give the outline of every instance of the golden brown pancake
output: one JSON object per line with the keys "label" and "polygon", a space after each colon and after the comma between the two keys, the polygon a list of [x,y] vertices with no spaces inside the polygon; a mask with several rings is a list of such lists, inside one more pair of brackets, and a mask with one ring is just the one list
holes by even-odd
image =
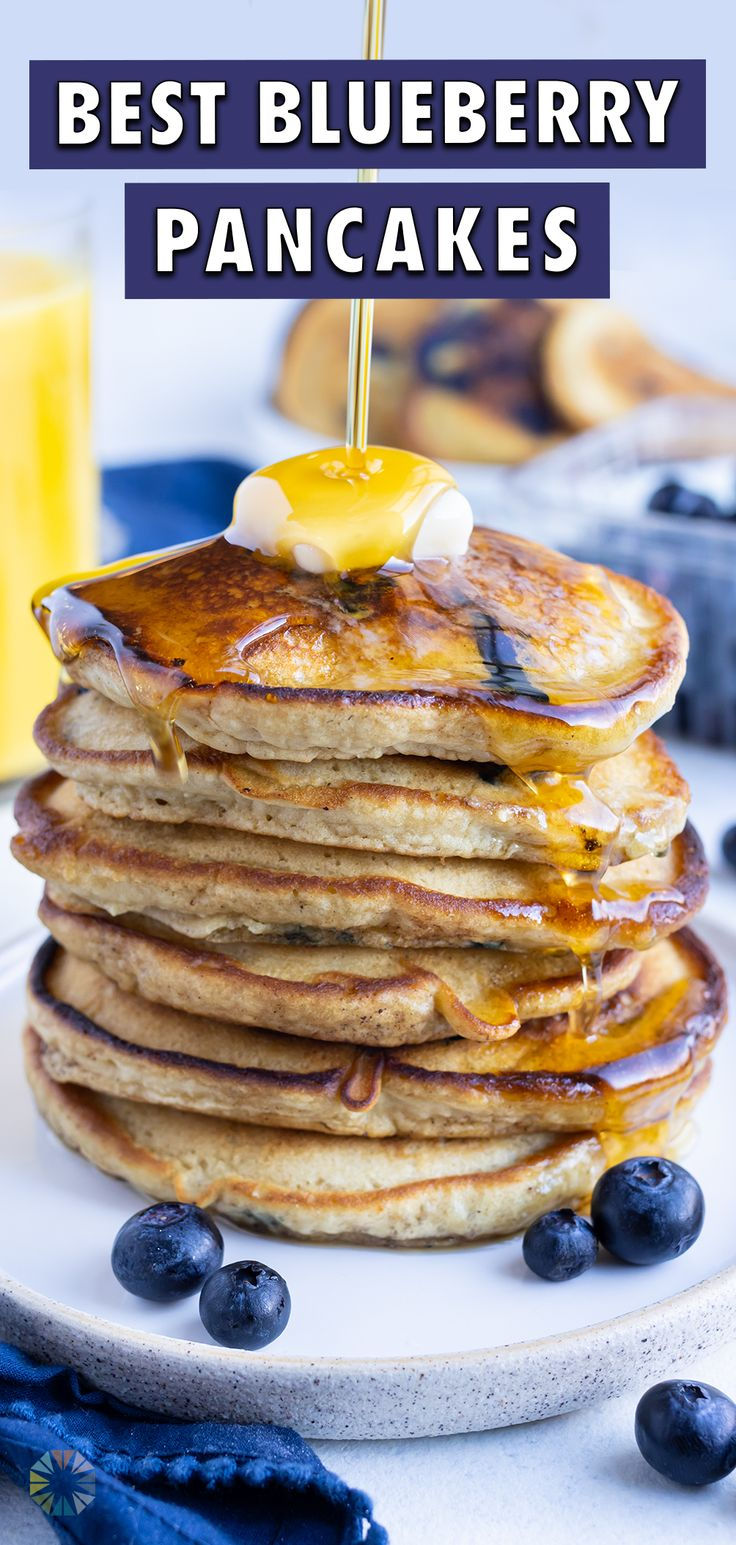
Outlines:
{"label": "golden brown pancake", "polygon": [[189,771],[183,783],[160,770],[153,757],[140,716],[92,692],[70,687],[42,712],[35,726],[36,742],[53,769],[74,781],[84,800],[109,814],[166,823],[188,821],[315,843],[409,854],[543,860],[567,869],[588,870],[665,849],[685,823],[689,791],[659,739],[647,731],[628,750],[593,767],[587,783],[551,773],[523,779],[496,764],[464,764],[405,757],[387,757],[369,761],[319,760],[306,764],[229,755],[181,737]]}
{"label": "golden brown pancake", "polygon": [[108,1173],[123,1178],[150,1197],[188,1201],[214,1209],[244,1227],[317,1240],[409,1246],[470,1242],[520,1230],[549,1208],[583,1203],[604,1168],[629,1154],[668,1152],[682,1141],[692,1103],[707,1082],[707,1064],[671,1121],[615,1139],[605,1135],[520,1134],[498,1139],[421,1140],[389,1139],[379,1142],[258,1127],[93,1093],[72,1084],[57,1084],[45,1070],[42,1041],[30,1027],[25,1034],[26,1070],[39,1111],[63,1142]]}
{"label": "golden brown pancake", "polygon": [[544,337],[541,356],[544,387],[549,399],[565,422],[577,430],[599,425],[653,398],[674,395],[736,397],[736,386],[718,381],[679,362],[655,347],[632,320],[615,309],[609,302],[584,301],[558,311]]}
{"label": "golden brown pancake", "polygon": [[[74,955],[101,967],[121,988],[162,1004],[241,1025],[252,1025],[314,1039],[343,1042],[347,1033],[355,1043],[386,1047],[446,1039],[451,1033],[476,1041],[503,1039],[527,1019],[578,1012],[589,1000],[578,960],[568,952],[518,952],[469,947],[461,949],[369,949],[360,947],[198,943],[135,917],[116,920],[84,903],[62,908],[47,888],[38,914],[55,939]],[[603,1001],[629,986],[639,970],[639,957],[634,951],[607,951],[600,967],[598,990]]]}
{"label": "golden brown pancake", "polygon": [[227,752],[304,761],[318,757],[355,759],[396,753],[473,761],[496,761],[516,769],[578,772],[626,747],[671,706],[685,667],[687,640],[684,624],[669,602],[636,581],[562,556],[513,536],[476,528],[466,556],[452,563],[434,562],[399,573],[360,571],[343,578],[288,571],[220,537],[163,555],[147,563],[59,588],[37,604],[37,616],[73,680],[161,724],[170,718],[195,740]]}
{"label": "golden brown pancake", "polygon": [[517,949],[564,948],[580,955],[616,946],[642,949],[683,925],[704,903],[708,872],[701,843],[689,824],[663,857],[644,858],[610,869],[599,885],[582,876],[569,882],[550,866],[509,861],[416,858],[334,849],[198,825],[159,826],[152,822],[121,821],[88,807],[69,782],[50,772],[24,785],[15,808],[21,832],[13,839],[13,853],[25,867],[49,880],[63,905],[67,896],[86,900],[112,914],[141,913],[186,936],[223,941],[258,935],[263,942],[362,943],[381,947],[398,943],[501,944]]}
{"label": "golden brown pancake", "polygon": [[635,983],[600,1008],[584,1031],[571,1031],[566,1016],[528,1022],[511,1040],[484,1046],[458,1040],[381,1052],[346,1043],[315,1042],[232,1025],[153,1004],[116,986],[101,970],[48,942],[38,952],[29,981],[29,1021],[44,1042],[44,1064],[52,1078],[108,1094],[256,1124],[379,1138],[401,1136],[494,1138],[510,1132],[628,1130],[668,1118],[711,1052],[726,1015],[726,988],[719,966],[695,936],[685,931],[643,955]]}

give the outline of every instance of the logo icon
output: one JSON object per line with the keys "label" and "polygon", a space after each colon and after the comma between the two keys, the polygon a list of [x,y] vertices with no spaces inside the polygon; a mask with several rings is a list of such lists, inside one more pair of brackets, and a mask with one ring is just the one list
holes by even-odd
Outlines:
{"label": "logo icon", "polygon": [[95,1498],[95,1469],[78,1451],[70,1449],[58,1449],[45,1452],[31,1467],[29,1481],[30,1494],[35,1503],[50,1517],[67,1517],[79,1515]]}

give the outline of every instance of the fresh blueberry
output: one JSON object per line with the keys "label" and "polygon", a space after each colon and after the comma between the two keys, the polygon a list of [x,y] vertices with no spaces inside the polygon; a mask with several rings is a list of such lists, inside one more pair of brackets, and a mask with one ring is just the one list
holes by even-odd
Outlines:
{"label": "fresh blueberry", "polygon": [[286,1282],[276,1271],[257,1261],[241,1261],[224,1266],[207,1279],[202,1290],[199,1306],[202,1322],[212,1338],[224,1346],[253,1350],[266,1346],[280,1335],[286,1327],[291,1313],[291,1301]]}
{"label": "fresh blueberry", "polygon": [[690,1248],[700,1234],[704,1219],[704,1198],[700,1186],[691,1174],[673,1161],[656,1157],[638,1157],[625,1160],[605,1172],[594,1187],[591,1205],[591,1218],[598,1241],[615,1257],[632,1265],[650,1265],[677,1257]]}
{"label": "fresh blueberry", "polygon": [[658,1384],[648,1390],[638,1404],[635,1416],[635,1437],[642,1455],[653,1468],[670,1479],[683,1485],[696,1486],[708,1485],[724,1478],[736,1467],[736,1404],[713,1386],[673,1379]]}
{"label": "fresh blueberry", "polygon": [[729,828],[722,837],[722,850],[725,860],[729,866],[736,870],[736,825]]}
{"label": "fresh blueberry", "polygon": [[661,485],[651,496],[649,502],[649,510],[683,516],[687,518],[718,518],[721,512],[715,500],[708,496],[689,489],[675,480],[670,480]]}
{"label": "fresh blueberry", "polygon": [[565,1208],[547,1213],[538,1219],[527,1229],[522,1242],[523,1257],[528,1268],[538,1276],[553,1282],[566,1281],[583,1273],[595,1263],[598,1247],[597,1239],[590,1223],[570,1209]]}
{"label": "fresh blueberry", "polygon": [[118,1280],[127,1291],[140,1297],[161,1302],[172,1301],[197,1292],[210,1274],[220,1266],[223,1258],[223,1240],[219,1230],[208,1214],[197,1206],[174,1202],[160,1202],[139,1211],[122,1226],[115,1239],[112,1251],[112,1269]]}

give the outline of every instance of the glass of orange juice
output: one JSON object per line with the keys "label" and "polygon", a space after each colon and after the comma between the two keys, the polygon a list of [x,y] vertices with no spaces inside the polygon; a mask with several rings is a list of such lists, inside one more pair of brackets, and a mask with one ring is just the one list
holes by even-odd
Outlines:
{"label": "glass of orange juice", "polygon": [[94,566],[97,554],[97,484],[92,460],[90,422],[90,289],[83,213],[71,212],[36,217],[24,210],[6,222],[0,215],[0,507],[2,528],[0,575],[0,781],[15,778],[29,771],[40,758],[33,745],[32,726],[36,714],[57,693],[58,667],[30,612],[31,594],[45,581]]}

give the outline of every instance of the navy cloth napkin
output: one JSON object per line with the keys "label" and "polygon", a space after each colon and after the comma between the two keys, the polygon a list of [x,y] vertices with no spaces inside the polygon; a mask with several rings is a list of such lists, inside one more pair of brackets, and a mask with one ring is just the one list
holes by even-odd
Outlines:
{"label": "navy cloth napkin", "polygon": [[62,1540],[87,1545],[360,1545],[387,1545],[387,1534],[371,1517],[371,1501],[327,1470],[304,1440],[289,1429],[232,1423],[175,1421],[129,1406],[92,1388],[71,1369],[39,1364],[14,1347],[0,1342],[0,1469],[36,1500],[50,1498],[49,1520]]}
{"label": "navy cloth napkin", "polygon": [[205,538],[222,530],[230,523],[234,492],[250,468],[233,461],[215,458],[189,458],[106,468],[102,475],[102,499],[121,529],[123,548],[107,555],[118,557]]}

